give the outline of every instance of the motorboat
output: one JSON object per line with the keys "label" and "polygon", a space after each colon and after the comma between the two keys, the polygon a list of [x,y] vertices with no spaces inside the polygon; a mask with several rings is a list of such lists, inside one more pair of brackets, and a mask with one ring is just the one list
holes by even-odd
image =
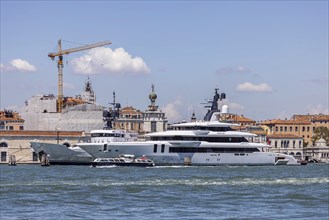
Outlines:
{"label": "motorboat", "polygon": [[150,167],[154,166],[154,162],[151,160],[145,157],[135,158],[134,155],[120,155],[119,157],[115,158],[97,158],[90,164],[94,167],[105,166],[131,166],[146,167]]}

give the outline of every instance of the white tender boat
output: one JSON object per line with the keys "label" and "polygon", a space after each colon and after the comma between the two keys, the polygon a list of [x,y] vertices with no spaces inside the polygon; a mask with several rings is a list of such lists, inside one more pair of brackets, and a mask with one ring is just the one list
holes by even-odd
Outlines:
{"label": "white tender boat", "polygon": [[94,167],[101,166],[130,166],[147,167],[154,166],[154,165],[153,161],[145,157],[135,158],[134,155],[121,155],[117,158],[97,158],[90,164]]}

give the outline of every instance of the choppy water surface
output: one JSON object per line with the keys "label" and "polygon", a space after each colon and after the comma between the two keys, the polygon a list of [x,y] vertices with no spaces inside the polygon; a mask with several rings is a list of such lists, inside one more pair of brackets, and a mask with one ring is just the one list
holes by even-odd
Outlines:
{"label": "choppy water surface", "polygon": [[38,165],[19,165],[15,167],[1,165],[1,190],[0,219],[144,219],[269,219],[328,219],[329,213],[329,164],[310,164],[306,166],[245,166],[195,167],[158,167],[150,168],[128,167],[94,168],[87,166],[58,166],[42,167]]}

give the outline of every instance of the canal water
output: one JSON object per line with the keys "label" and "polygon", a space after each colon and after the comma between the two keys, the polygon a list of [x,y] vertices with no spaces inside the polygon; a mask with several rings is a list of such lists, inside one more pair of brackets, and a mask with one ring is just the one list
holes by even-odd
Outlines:
{"label": "canal water", "polygon": [[38,165],[21,165],[13,166],[1,165],[0,220],[15,219],[142,219],[199,219],[322,219],[328,220],[329,212],[329,164],[309,164],[305,166],[230,166],[208,167],[154,167],[150,168],[130,167],[111,167],[97,168],[86,166],[56,166],[42,167]]}

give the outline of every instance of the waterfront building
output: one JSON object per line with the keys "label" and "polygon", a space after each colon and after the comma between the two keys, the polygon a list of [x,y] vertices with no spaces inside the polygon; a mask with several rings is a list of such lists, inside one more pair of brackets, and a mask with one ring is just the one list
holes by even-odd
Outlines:
{"label": "waterfront building", "polygon": [[10,110],[3,110],[5,111],[0,111],[0,130],[24,130],[24,121],[18,113]]}
{"label": "waterfront building", "polygon": [[278,119],[272,120],[267,120],[260,123],[260,124],[267,133],[268,135],[275,134],[280,134],[295,135],[303,138],[305,145],[311,146],[315,144],[312,139],[315,129],[319,127],[327,127],[329,130],[329,115],[318,114],[320,115],[295,115],[289,120],[282,120]]}
{"label": "waterfront building", "polygon": [[119,112],[119,117],[115,119],[115,120],[113,123],[113,128],[116,129],[120,129],[125,130],[131,132],[136,132],[141,133],[143,130],[143,120],[142,115],[143,115],[141,111],[134,108],[130,106],[129,106],[122,108]]}
{"label": "waterfront building", "polygon": [[303,139],[302,137],[291,134],[272,134],[267,136],[267,142],[270,146],[269,150],[272,152],[277,153],[281,153],[290,155],[295,157],[295,158],[300,160],[305,158],[304,157]]}
{"label": "waterfront building", "polygon": [[143,113],[143,123],[144,121],[143,127],[143,131],[147,133],[154,132],[161,132],[167,130],[167,125],[168,121],[165,115],[165,113],[160,110],[159,109],[155,102],[157,98],[157,94],[156,94],[154,89],[154,85],[152,85],[152,90],[149,96],[151,103],[148,107],[148,109],[144,112]]}
{"label": "waterfront building", "polygon": [[317,162],[324,162],[329,163],[329,147],[326,143],[326,141],[322,138],[320,138],[315,144],[314,146],[310,146],[306,147],[305,152],[305,157],[309,160],[314,160]]}
{"label": "waterfront building", "polygon": [[30,131],[22,130],[24,131],[4,130],[0,130],[0,163],[8,163],[11,156],[15,156],[17,164],[22,163],[39,163],[38,156],[35,154],[30,146],[30,141],[38,141],[48,143],[57,143],[62,144],[68,146],[72,146],[77,143],[80,138],[85,136],[84,132],[64,131]]}

